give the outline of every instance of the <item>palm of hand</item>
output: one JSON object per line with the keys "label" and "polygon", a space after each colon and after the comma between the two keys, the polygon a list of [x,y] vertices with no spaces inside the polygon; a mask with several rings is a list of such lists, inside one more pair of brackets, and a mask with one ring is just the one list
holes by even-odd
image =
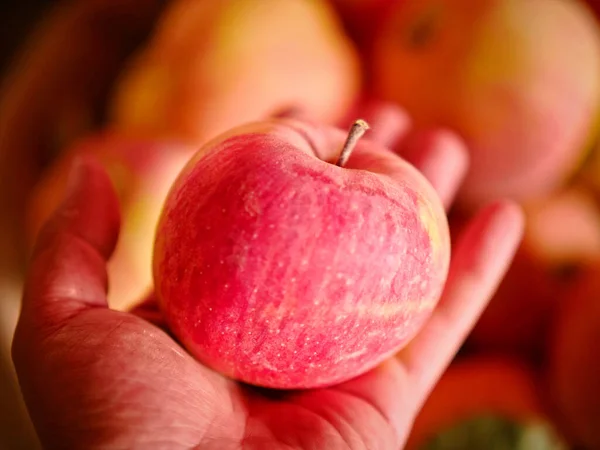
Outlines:
{"label": "palm of hand", "polygon": [[[152,301],[127,314],[106,309],[106,280],[105,263],[113,249],[119,229],[119,208],[105,173],[93,162],[80,164],[70,197],[43,231],[35,251],[25,289],[23,309],[14,342],[13,355],[27,405],[42,442],[52,448],[183,448],[358,449],[396,449],[402,446],[418,408],[458,348],[504,272],[520,237],[523,222],[517,207],[502,202],[485,209],[468,228],[456,250],[444,296],[425,328],[398,356],[361,377],[328,389],[276,393],[247,387],[219,375],[194,360],[162,328]],[[446,201],[450,198],[461,177],[457,175],[452,183],[435,176],[448,162],[436,155],[436,165],[422,157],[423,170]]]}
{"label": "palm of hand", "polygon": [[70,405],[67,410],[53,418],[41,432],[51,442],[56,442],[55,436],[68,437],[72,442],[61,441],[62,446],[87,448],[133,448],[146,442],[149,447],[234,449],[241,448],[385,448],[398,439],[389,418],[385,416],[376,398],[361,388],[367,385],[372,389],[383,390],[396,401],[403,401],[398,395],[403,391],[396,381],[400,365],[393,361],[360,379],[329,389],[292,393],[273,393],[244,386],[223,377],[198,363],[161,329],[139,317],[107,310],[93,309],[76,316],[49,337],[36,355],[28,354],[30,360],[50,355],[40,362],[50,369],[39,377],[54,379],[49,403]]}

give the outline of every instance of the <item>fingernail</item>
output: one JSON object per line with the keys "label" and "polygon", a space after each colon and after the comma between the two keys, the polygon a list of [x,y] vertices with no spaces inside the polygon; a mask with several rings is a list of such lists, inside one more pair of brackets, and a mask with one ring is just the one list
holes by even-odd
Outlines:
{"label": "fingernail", "polygon": [[498,200],[489,206],[488,215],[486,218],[486,238],[484,243],[486,251],[481,253],[487,258],[494,258],[499,261],[510,262],[517,250],[522,239],[525,219],[521,208],[517,203],[507,200]]}

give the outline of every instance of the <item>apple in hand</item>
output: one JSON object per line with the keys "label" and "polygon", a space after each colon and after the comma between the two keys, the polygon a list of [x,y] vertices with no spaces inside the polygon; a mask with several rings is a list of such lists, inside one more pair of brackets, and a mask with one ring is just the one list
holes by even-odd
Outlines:
{"label": "apple in hand", "polygon": [[533,371],[518,360],[498,357],[472,357],[452,363],[433,390],[417,417],[407,443],[406,450],[504,449],[527,450],[537,449],[566,450],[567,446],[551,422],[550,415],[546,412],[539,381]]}
{"label": "apple in hand", "polygon": [[118,82],[111,104],[111,126],[124,132],[146,136],[184,139],[196,145],[204,144],[209,139],[238,125],[266,118],[283,108],[293,106],[301,108],[313,119],[334,123],[343,115],[358,95],[360,87],[360,65],[354,46],[346,35],[331,6],[324,0],[175,0],[168,5],[147,45],[133,58]]}
{"label": "apple in hand", "polygon": [[192,148],[178,143],[170,142],[157,142],[129,139],[114,133],[98,133],[81,140],[68,149],[47,171],[35,187],[28,206],[26,232],[31,246],[34,242],[38,231],[64,198],[67,186],[69,170],[75,157],[88,155],[98,159],[107,171],[114,185],[121,203],[122,219],[120,235],[116,248],[108,264],[109,291],[108,300],[112,308],[126,310],[150,291],[152,282],[152,251],[155,229],[162,208],[162,204],[172,183],[193,153]]}
{"label": "apple in hand", "polygon": [[156,293],[168,325],[186,348],[199,360],[223,374],[247,383],[274,388],[313,388],[331,385],[360,375],[394,354],[415,335],[437,304],[447,277],[450,253],[447,219],[439,197],[423,175],[393,152],[367,139],[356,141],[366,124],[357,120],[348,138],[343,130],[288,118],[249,124],[215,138],[190,161],[170,190],[158,225],[154,257],[154,276]]}
{"label": "apple in hand", "polygon": [[501,197],[527,201],[542,197],[559,187],[580,163],[597,131],[600,97],[600,29],[591,12],[580,1],[546,0],[408,0],[398,2],[379,32],[373,49],[372,82],[374,94],[385,100],[395,101],[407,109],[417,127],[444,126],[457,131],[465,140],[470,151],[470,170],[458,198],[463,205],[473,207]]}
{"label": "apple in hand", "polygon": [[572,435],[575,442],[589,449],[600,449],[600,360],[598,356],[598,345],[600,341],[600,260],[596,266],[588,271],[581,283],[565,295],[556,322],[549,349],[549,381],[550,389],[559,417],[563,420],[566,430]]}

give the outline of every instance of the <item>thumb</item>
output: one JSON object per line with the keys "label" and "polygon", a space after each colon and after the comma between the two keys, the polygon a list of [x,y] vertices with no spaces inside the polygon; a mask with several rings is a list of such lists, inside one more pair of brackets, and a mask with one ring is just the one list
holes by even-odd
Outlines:
{"label": "thumb", "polygon": [[118,200],[107,174],[97,161],[88,158],[76,160],[71,172],[67,196],[62,204],[41,230],[36,243],[25,282],[23,302],[19,326],[26,324],[30,330],[44,328],[46,333],[61,326],[64,321],[85,309],[95,307],[107,307],[106,297],[107,283],[106,263],[115,247],[118,235],[120,219]]}

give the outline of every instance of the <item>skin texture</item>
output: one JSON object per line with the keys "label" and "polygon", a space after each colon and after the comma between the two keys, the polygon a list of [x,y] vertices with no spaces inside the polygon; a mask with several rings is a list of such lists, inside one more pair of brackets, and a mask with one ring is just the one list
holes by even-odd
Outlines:
{"label": "skin texture", "polygon": [[110,282],[109,305],[114,308],[124,310],[147,294],[152,284],[151,262],[155,231],[164,200],[172,183],[193,154],[192,148],[179,144],[166,142],[162,143],[129,139],[117,134],[104,133],[93,135],[78,142],[70,149],[47,171],[34,190],[28,210],[27,223],[27,235],[32,246],[40,229],[63,199],[67,186],[69,169],[77,157],[90,156],[97,158],[108,172],[117,191],[122,211],[122,225],[118,243],[107,268]]}
{"label": "skin texture", "polygon": [[465,181],[460,198],[462,204],[471,207],[495,198],[507,196],[519,200],[530,200],[547,194],[560,185],[581,161],[592,137],[596,135],[597,106],[600,102],[600,38],[596,22],[588,10],[578,2],[555,0],[462,0],[458,2],[443,0],[409,0],[399,4],[377,37],[372,68],[372,83],[375,95],[383,99],[397,102],[408,110],[417,126],[446,126],[457,131],[466,141],[471,154],[471,169]]}
{"label": "skin texture", "polygon": [[600,260],[600,211],[589,192],[578,188],[572,188],[554,194],[547,199],[525,206],[526,228],[523,241],[507,274],[494,297],[473,330],[469,343],[475,348],[482,351],[498,350],[521,354],[539,361],[543,356],[548,340],[549,328],[565,296],[580,280],[583,273]]}
{"label": "skin texture", "polygon": [[261,120],[284,107],[295,106],[303,108],[316,120],[334,123],[344,114],[357,95],[360,84],[359,62],[351,42],[346,38],[334,12],[324,0],[291,0],[284,2],[277,0],[221,0],[206,2],[179,0],[171,3],[159,22],[152,38],[145,48],[134,58],[117,85],[111,106],[112,126],[127,132],[155,136],[185,138],[198,145],[231,128],[250,121]]}
{"label": "skin texture", "polygon": [[476,357],[456,362],[446,371],[419,412],[406,445],[406,450],[418,450],[434,436],[446,429],[478,416],[493,414],[524,424],[548,423],[548,417],[544,410],[538,387],[539,382],[533,372],[518,360],[495,357]]}
{"label": "skin texture", "polygon": [[334,164],[346,136],[342,130],[286,120],[244,126],[214,140],[189,163],[172,188],[158,226],[154,262],[155,289],[171,329],[196,357],[219,372],[252,384],[281,388],[312,388],[339,383],[363,373],[381,363],[413,337],[435,307],[447,275],[450,256],[449,233],[443,207],[432,187],[420,173],[389,150],[365,140],[359,143],[343,169]]}
{"label": "skin texture", "polygon": [[[97,163],[85,162],[77,167],[68,197],[39,236],[28,274],[22,312],[13,347],[13,357],[27,406],[43,444],[49,448],[60,446],[83,448],[187,448],[250,449],[254,448],[289,449],[401,449],[417,410],[459,347],[503,275],[520,240],[524,221],[518,206],[500,201],[480,212],[461,237],[453,255],[448,283],[436,310],[418,336],[397,357],[359,378],[328,389],[282,393],[252,390],[224,378],[198,363],[161,329],[162,319],[152,298],[129,314],[106,309],[106,262],[118,237],[119,215],[117,200],[106,175]],[[452,190],[461,182],[457,175]],[[441,167],[449,162],[438,158]]]}
{"label": "skin texture", "polygon": [[597,345],[600,333],[600,263],[590,270],[580,284],[565,297],[560,314],[557,318],[550,347],[549,387],[556,407],[556,413],[575,442],[592,449],[600,447],[600,434],[597,429],[600,418],[600,365],[597,358]]}

